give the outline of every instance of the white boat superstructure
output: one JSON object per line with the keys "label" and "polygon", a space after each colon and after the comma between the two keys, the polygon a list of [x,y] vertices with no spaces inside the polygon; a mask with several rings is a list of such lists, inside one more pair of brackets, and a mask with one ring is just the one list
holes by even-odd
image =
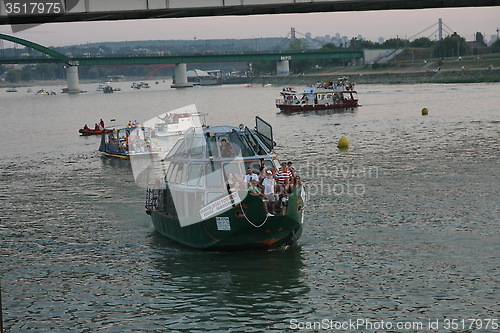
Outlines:
{"label": "white boat superstructure", "polygon": [[144,123],[144,125],[150,128],[153,137],[165,137],[169,136],[182,135],[191,128],[202,128],[201,114],[197,112],[195,107],[193,105],[162,114]]}

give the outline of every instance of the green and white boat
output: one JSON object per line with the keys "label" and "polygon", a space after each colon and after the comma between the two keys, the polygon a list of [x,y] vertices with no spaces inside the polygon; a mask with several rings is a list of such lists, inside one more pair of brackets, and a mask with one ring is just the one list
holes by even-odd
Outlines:
{"label": "green and white boat", "polygon": [[252,168],[256,174],[262,166],[278,170],[280,165],[274,149],[272,126],[257,116],[255,130],[242,125],[238,127],[223,126],[195,128],[185,133],[156,168],[156,174],[153,185],[147,187],[146,213],[151,216],[155,229],[163,235],[179,243],[195,248],[211,250],[264,249],[284,247],[294,244],[302,234],[303,212],[305,205],[305,192],[302,185],[298,185],[286,196],[288,200],[285,206],[278,200],[272,203],[248,192],[246,185],[239,185],[248,168]]}

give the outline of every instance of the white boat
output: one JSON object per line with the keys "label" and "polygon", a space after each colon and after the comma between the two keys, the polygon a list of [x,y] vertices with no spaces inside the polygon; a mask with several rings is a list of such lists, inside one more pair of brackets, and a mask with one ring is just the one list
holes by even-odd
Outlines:
{"label": "white boat", "polygon": [[323,83],[318,82],[315,86],[309,85],[303,92],[299,93],[292,87],[286,87],[280,92],[281,98],[276,100],[276,107],[285,112],[296,111],[326,110],[330,109],[353,108],[358,106],[357,92],[353,88],[353,84],[344,77],[339,79],[336,83],[330,81]]}
{"label": "white boat", "polygon": [[202,128],[201,114],[197,112],[195,106],[191,105],[183,108],[161,114],[155,118],[145,122],[143,126],[151,128],[152,137],[164,137],[182,135],[191,128]]}

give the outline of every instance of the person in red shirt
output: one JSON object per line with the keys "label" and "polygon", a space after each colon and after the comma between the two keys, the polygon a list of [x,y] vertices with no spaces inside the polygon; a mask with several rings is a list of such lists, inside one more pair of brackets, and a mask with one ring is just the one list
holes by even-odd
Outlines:
{"label": "person in red shirt", "polygon": [[279,188],[281,193],[286,193],[288,190],[289,194],[293,189],[292,182],[292,172],[287,168],[287,164],[283,162],[280,169],[276,174],[276,182]]}

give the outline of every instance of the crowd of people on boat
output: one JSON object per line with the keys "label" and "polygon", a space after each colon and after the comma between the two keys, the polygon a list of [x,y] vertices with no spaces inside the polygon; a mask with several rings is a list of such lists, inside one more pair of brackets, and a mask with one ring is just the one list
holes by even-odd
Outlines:
{"label": "crowd of people on boat", "polygon": [[[276,100],[276,106],[279,107],[282,105],[291,105],[298,104],[296,105],[323,104],[343,104],[346,99],[342,92],[354,90],[354,83],[350,81],[345,77],[341,77],[336,82],[330,81],[322,82],[318,81],[313,85],[308,85],[305,89],[303,93],[298,94],[293,87],[284,87],[280,93],[284,98]],[[318,90],[320,89],[326,89],[330,91]]]}
{"label": "crowd of people on boat", "polygon": [[299,176],[296,172],[292,162],[283,162],[278,170],[274,167],[267,168],[262,162],[257,174],[252,167],[248,167],[246,175],[243,177],[230,173],[227,177],[226,184],[229,192],[236,192],[246,189],[250,195],[259,196],[265,204],[266,213],[270,216],[284,214],[288,201],[290,195],[296,186],[304,186]]}
{"label": "crowd of people on boat", "polygon": [[140,123],[136,120],[133,121],[135,122],[129,121],[128,124],[125,126],[129,128],[138,127],[140,126]]}
{"label": "crowd of people on boat", "polygon": [[191,117],[191,114],[189,113],[167,113],[165,117],[161,118],[168,124],[174,124],[179,123],[179,118],[187,118]]}
{"label": "crowd of people on boat", "polygon": [[[105,127],[105,125],[103,119],[100,119],[99,123],[95,123],[94,129],[92,130],[97,131],[103,131]],[[89,131],[91,130],[86,123],[83,128],[84,131]]]}
{"label": "crowd of people on boat", "polygon": [[331,89],[338,89],[353,90],[354,88],[354,84],[353,82],[348,80],[346,77],[341,77],[343,78],[339,78],[336,82],[330,81],[323,82],[317,81],[315,85],[316,88]]}

